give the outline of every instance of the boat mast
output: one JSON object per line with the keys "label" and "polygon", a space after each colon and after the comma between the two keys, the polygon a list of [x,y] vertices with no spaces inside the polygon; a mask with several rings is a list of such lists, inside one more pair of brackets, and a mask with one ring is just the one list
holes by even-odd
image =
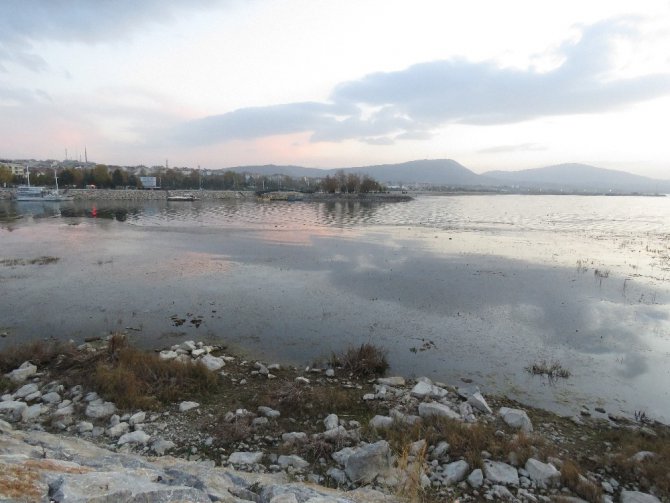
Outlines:
{"label": "boat mast", "polygon": [[29,169],[29,161],[28,161],[26,166],[26,170],[27,186],[30,187]]}

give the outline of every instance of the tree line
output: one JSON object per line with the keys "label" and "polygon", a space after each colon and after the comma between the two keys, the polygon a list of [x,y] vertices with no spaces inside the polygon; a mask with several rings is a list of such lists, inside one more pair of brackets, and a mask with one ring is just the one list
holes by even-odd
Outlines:
{"label": "tree line", "polygon": [[[198,170],[185,171],[177,169],[165,168],[141,169],[137,175],[129,172],[122,168],[99,164],[92,168],[67,168],[58,170],[59,187],[82,188],[92,185],[98,188],[143,188],[140,180],[140,176],[151,176],[157,179],[158,188],[170,190],[195,190],[201,188],[207,190],[254,190],[258,191],[291,190],[304,192],[349,193],[359,193],[382,192],[386,190],[384,186],[369,176],[340,171],[333,175],[328,175],[321,179],[306,177],[292,177],[284,175],[257,175],[240,173],[229,170],[217,173],[209,173],[203,177]],[[30,185],[41,186],[51,186],[55,184],[53,170],[48,168],[45,172],[30,173]],[[9,167],[0,165],[0,185],[15,185],[27,183],[24,175],[13,175]]]}

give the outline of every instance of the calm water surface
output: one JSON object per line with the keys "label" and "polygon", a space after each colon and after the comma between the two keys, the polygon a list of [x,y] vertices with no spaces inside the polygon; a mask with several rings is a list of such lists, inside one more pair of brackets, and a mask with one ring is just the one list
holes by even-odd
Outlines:
{"label": "calm water surface", "polygon": [[[321,360],[349,345],[370,341],[388,348],[393,372],[458,384],[460,378],[473,379],[485,393],[504,392],[527,403],[569,414],[584,405],[630,414],[643,409],[649,416],[670,421],[670,323],[668,310],[670,267],[670,198],[539,196],[419,196],[411,202],[366,204],[361,202],[261,203],[246,200],[190,203],[146,202],[0,203],[0,332],[8,333],[0,345],[49,336],[80,339],[124,329],[140,345],[159,348],[190,338],[233,345],[266,360],[305,364]],[[523,368],[540,360],[557,361],[573,373],[569,379],[553,383],[529,375]],[[57,263],[17,265],[11,259],[32,259],[42,256],[58,257]]]}

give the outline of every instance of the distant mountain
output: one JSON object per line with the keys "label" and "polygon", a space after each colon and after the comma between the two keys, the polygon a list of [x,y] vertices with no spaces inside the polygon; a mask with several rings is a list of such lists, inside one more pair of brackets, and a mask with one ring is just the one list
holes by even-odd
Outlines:
{"label": "distant mountain", "polygon": [[242,166],[226,168],[226,170],[269,176],[281,174],[293,177],[323,177],[336,174],[340,170],[346,173],[351,172],[370,176],[381,182],[391,184],[427,184],[451,186],[476,186],[488,183],[486,178],[476,174],[455,161],[448,159],[437,159],[435,160],[418,160],[395,164],[391,164],[331,169],[308,168],[297,166],[264,165],[260,166]]}
{"label": "distant mountain", "polygon": [[621,171],[601,168],[583,164],[571,163],[517,171],[491,171],[481,175],[496,181],[496,185],[516,186],[526,188],[538,188],[552,190],[579,191],[624,192],[666,193],[670,192],[670,181],[664,180],[658,180]]}
{"label": "distant mountain", "polygon": [[403,163],[329,169],[308,168],[290,165],[286,166],[272,165],[231,167],[226,170],[269,176],[284,175],[296,178],[304,177],[321,178],[341,171],[368,175],[379,181],[388,185],[399,185],[426,184],[445,187],[470,188],[511,188],[526,191],[542,190],[562,192],[613,192],[670,193],[670,180],[657,180],[621,171],[601,168],[584,164],[562,164],[518,171],[491,171],[480,175],[473,172],[454,160],[448,159],[436,159],[434,160],[416,160]]}
{"label": "distant mountain", "polygon": [[345,169],[370,176],[385,183],[414,183],[453,186],[477,186],[487,184],[487,179],[473,172],[454,160],[448,159],[436,159],[434,160],[418,160],[401,163],[358,167]]}

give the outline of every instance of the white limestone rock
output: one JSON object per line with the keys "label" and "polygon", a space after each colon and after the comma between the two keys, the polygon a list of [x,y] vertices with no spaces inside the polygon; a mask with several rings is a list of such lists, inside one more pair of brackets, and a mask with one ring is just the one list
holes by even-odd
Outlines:
{"label": "white limestone rock", "polygon": [[282,434],[282,441],[288,444],[295,444],[306,443],[308,440],[307,434],[303,432],[290,432]]}
{"label": "white limestone rock", "polygon": [[41,399],[43,403],[50,404],[54,404],[59,403],[63,400],[60,394],[54,391],[53,391],[42,395]]}
{"label": "white limestone rock", "polygon": [[110,402],[103,402],[100,398],[89,403],[85,411],[85,415],[90,418],[98,419],[110,416],[115,413],[116,409],[115,405]]}
{"label": "white limestone rock", "polygon": [[225,362],[222,358],[214,356],[210,354],[205,354],[199,361],[205,365],[209,370],[213,371],[217,371],[225,366]]}
{"label": "white limestone rock", "polygon": [[552,464],[545,463],[533,458],[529,458],[525,465],[525,469],[528,474],[529,478],[537,484],[542,487],[553,485],[557,483],[560,479],[560,471],[555,468]]}
{"label": "white limestone rock", "polygon": [[268,418],[277,418],[281,416],[281,413],[278,411],[269,407],[263,406],[259,406],[257,409],[258,413]]}
{"label": "white limestone rock", "polygon": [[251,465],[255,464],[260,463],[263,457],[263,452],[236,451],[229,456],[228,461],[233,464],[242,465]]}
{"label": "white limestone rock", "polygon": [[299,456],[295,455],[280,455],[276,463],[283,468],[292,467],[301,470],[309,466],[309,462],[308,462]]}
{"label": "white limestone rock", "polygon": [[335,414],[329,414],[324,420],[324,425],[327,431],[336,428],[339,424],[339,419],[337,415]]}
{"label": "white limestone rock", "polygon": [[414,397],[419,399],[423,399],[427,397],[438,399],[442,398],[448,395],[448,391],[432,384],[432,383],[425,381],[419,381],[412,389],[409,394]]}
{"label": "white limestone rock", "polygon": [[467,403],[471,405],[474,408],[484,413],[493,414],[493,412],[480,392],[476,392],[467,399]]}
{"label": "white limestone rock", "polygon": [[140,411],[130,416],[128,420],[128,422],[131,426],[135,426],[137,424],[144,423],[146,419],[146,414],[144,411]]}
{"label": "white limestone rock", "polygon": [[40,389],[36,383],[29,383],[20,387],[14,394],[14,398],[23,398],[36,392]]}
{"label": "white limestone rock", "polygon": [[481,469],[474,469],[467,478],[467,482],[472,488],[477,489],[483,485],[484,479],[483,473]]}
{"label": "white limestone rock", "polygon": [[28,361],[26,361],[20,366],[7,374],[6,375],[10,380],[16,383],[23,382],[30,377],[37,373],[37,367]]}
{"label": "white limestone rock", "polygon": [[168,350],[164,350],[159,352],[159,358],[162,360],[172,360],[176,359],[179,355],[176,351]]}
{"label": "white limestone rock", "polygon": [[390,386],[394,387],[405,386],[406,382],[404,378],[399,376],[393,377],[382,377],[377,379],[377,384],[382,385]]}
{"label": "white limestone rock", "polygon": [[116,438],[120,437],[129,431],[129,424],[125,422],[119,422],[119,423],[107,429],[106,433],[109,437]]}
{"label": "white limestone rock", "polygon": [[[130,443],[131,444],[145,444],[149,441],[151,437],[146,432],[139,430],[123,434],[119,439],[117,443],[119,446]],[[120,424],[126,424],[125,422]]]}
{"label": "white limestone rock", "polygon": [[43,413],[45,409],[42,404],[34,404],[23,409],[21,413],[21,418],[23,422],[27,422],[35,419],[39,417]]}
{"label": "white limestone rock", "polygon": [[660,503],[660,500],[656,497],[650,494],[640,492],[636,491],[631,491],[623,490],[621,493],[619,502],[624,503]]}
{"label": "white limestone rock", "polygon": [[201,405],[197,402],[191,401],[184,401],[180,403],[179,407],[179,411],[181,412],[185,412],[199,407]]}
{"label": "white limestone rock", "polygon": [[385,429],[390,428],[393,424],[394,420],[389,416],[376,415],[369,421],[369,426],[374,429]]}
{"label": "white limestone rock", "polygon": [[484,460],[484,475],[492,484],[498,484],[518,486],[519,482],[518,472],[517,469],[510,465],[502,462],[498,462],[489,460]]}
{"label": "white limestone rock", "polygon": [[388,442],[382,440],[372,444],[365,444],[357,449],[351,455],[347,457],[345,464],[345,472],[350,480],[355,483],[366,484],[370,483],[379,476],[386,476],[390,471],[393,459]]}
{"label": "white limestone rock", "polygon": [[461,416],[456,412],[446,405],[440,403],[434,402],[421,402],[418,408],[419,416],[423,418],[434,416],[445,417],[456,420],[462,420]]}
{"label": "white limestone rock", "polygon": [[526,412],[520,409],[516,409],[504,407],[501,407],[498,414],[508,426],[521,430],[526,433],[529,433],[533,431],[532,423]]}
{"label": "white limestone rock", "polygon": [[460,460],[447,464],[443,472],[443,479],[445,484],[449,485],[456,484],[464,480],[469,470],[469,465],[465,460]]}

